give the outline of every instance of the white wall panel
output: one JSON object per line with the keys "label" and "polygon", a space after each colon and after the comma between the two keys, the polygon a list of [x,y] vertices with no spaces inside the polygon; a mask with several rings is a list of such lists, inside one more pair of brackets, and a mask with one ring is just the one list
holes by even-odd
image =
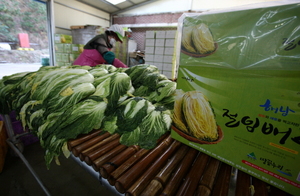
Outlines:
{"label": "white wall panel", "polygon": [[185,12],[189,10],[196,11],[205,11],[207,10],[227,8],[244,5],[263,2],[275,1],[277,0],[208,0],[160,0],[155,2],[139,7],[135,9],[129,10],[120,14],[121,15],[135,15],[152,14],[156,13],[173,12]]}
{"label": "white wall panel", "polygon": [[72,32],[67,30],[71,28],[69,27],[75,25],[95,25],[99,26],[106,27],[110,26],[110,15],[107,13],[84,4],[77,1],[71,0],[58,0],[54,1],[54,13],[55,29],[55,33],[68,34],[72,34],[70,33]]}

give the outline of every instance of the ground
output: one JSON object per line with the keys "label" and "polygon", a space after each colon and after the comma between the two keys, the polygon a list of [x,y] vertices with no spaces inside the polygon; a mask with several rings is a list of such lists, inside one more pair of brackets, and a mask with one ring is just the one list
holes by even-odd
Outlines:
{"label": "ground", "polygon": [[41,61],[42,56],[45,55],[49,54],[49,50],[48,49],[44,49],[42,50],[35,50],[31,51],[21,50],[0,50],[0,63],[40,63]]}

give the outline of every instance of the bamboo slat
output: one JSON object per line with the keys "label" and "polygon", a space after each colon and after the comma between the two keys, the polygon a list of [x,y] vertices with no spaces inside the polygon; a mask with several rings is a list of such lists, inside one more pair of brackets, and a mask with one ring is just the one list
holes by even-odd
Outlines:
{"label": "bamboo slat", "polygon": [[[88,146],[80,152],[79,157],[81,161],[84,161],[86,157],[94,151],[101,148],[103,146],[104,146],[114,140],[118,139],[120,136],[119,134],[115,134],[111,135],[107,132],[106,132],[104,137],[103,139],[96,142],[93,142],[93,144]],[[109,135],[106,135],[107,134]]]}
{"label": "bamboo slat", "polygon": [[[110,185],[114,186],[117,178],[118,178],[124,173],[137,162],[147,154],[151,150],[144,149],[140,149],[140,150],[126,161],[119,167],[114,171],[112,172],[108,178],[108,183],[109,181]],[[161,145],[159,144],[170,134],[163,134],[159,139],[157,143],[157,145]]]}
{"label": "bamboo slat", "polygon": [[68,141],[68,147],[71,152],[86,163],[94,168],[95,172],[99,172],[102,177],[107,179],[110,185],[114,186],[119,193],[123,193],[127,196],[171,196],[175,195],[180,196],[189,195],[198,196],[225,196],[230,195],[241,196],[292,196],[283,191],[226,164],[178,141],[173,139],[168,132],[159,139],[155,148],[150,150],[142,149],[138,146],[126,146],[119,143],[120,135],[116,134],[112,135],[107,132],[103,132],[98,129],[88,134],[81,135],[76,139]]}
{"label": "bamboo slat", "polygon": [[235,192],[236,195],[251,196],[251,187],[250,176],[244,172],[239,170],[238,173],[236,182],[236,186],[237,188]]}
{"label": "bamboo slat", "polygon": [[[269,195],[272,196],[292,196],[292,195],[285,192],[273,186],[269,185],[268,188],[269,186]],[[299,195],[294,195],[297,196]]]}
{"label": "bamboo slat", "polygon": [[82,151],[88,148],[93,145],[99,141],[103,140],[105,138],[110,136],[111,135],[107,132],[103,134],[102,135],[96,136],[90,139],[85,142],[78,145],[73,148],[72,149],[72,153],[76,156],[78,157]]}
{"label": "bamboo slat", "polygon": [[73,147],[74,147],[87,141],[88,140],[89,140],[95,137],[96,136],[101,134],[101,130],[96,130],[91,133],[82,135],[75,139],[69,140],[67,144],[69,150],[71,151]]}
{"label": "bamboo slat", "polygon": [[207,166],[203,175],[199,187],[198,185],[198,189],[196,192],[195,196],[210,196],[213,188],[213,186],[216,176],[219,166],[220,161],[216,159],[211,157],[209,162],[208,162]]}
{"label": "bamboo slat", "polygon": [[254,188],[255,191],[254,196],[268,196],[268,192],[267,185],[266,183],[262,181],[257,179],[258,178],[252,177],[252,184]]}
{"label": "bamboo slat", "polygon": [[178,196],[189,196],[194,195],[194,194],[196,191],[199,180],[200,180],[208,161],[210,157],[209,156],[205,154],[200,152],[194,162],[189,172],[186,176],[184,181],[180,187],[176,194]]}
{"label": "bamboo slat", "polygon": [[165,164],[166,164],[168,160],[179,147],[181,144],[181,142],[174,140],[167,150],[159,157],[158,158],[140,177],[126,192],[126,196],[138,196],[155,176],[164,165]]}
{"label": "bamboo slat", "polygon": [[[106,153],[110,151],[112,149],[120,144],[119,141],[119,137],[116,138],[110,141],[104,145],[98,145],[95,147],[93,147],[93,150],[86,154],[84,160],[88,165],[92,165],[94,160]],[[110,136],[112,137],[115,135]]]}
{"label": "bamboo slat", "polygon": [[163,189],[166,185],[167,182],[178,165],[182,160],[188,151],[189,147],[183,144],[179,149],[162,169],[154,178],[150,183],[144,190],[141,194],[141,196],[143,196],[158,195]]}
{"label": "bamboo slat", "polygon": [[146,155],[149,151],[150,150],[145,149],[141,149],[131,157],[123,164],[114,171],[111,174],[108,178],[108,182],[112,185],[114,186],[117,179],[123,174],[131,167]]}
{"label": "bamboo slat", "polygon": [[228,195],[229,188],[229,184],[230,180],[232,167],[222,162],[216,180],[212,194],[212,196]]}
{"label": "bamboo slat", "polygon": [[141,194],[141,196],[157,196],[162,192],[164,188],[161,182],[155,179],[153,180],[152,180],[150,184],[147,187]]}
{"label": "bamboo slat", "polygon": [[126,149],[128,147],[125,145],[119,145],[117,146],[113,149],[109,151],[93,161],[92,163],[92,167],[93,167],[95,171],[99,171],[100,167],[101,166],[110,159],[118,154],[122,151]]}
{"label": "bamboo slat", "polygon": [[155,159],[161,155],[168,147],[173,141],[174,139],[169,135],[166,139],[162,141],[159,145],[152,150],[143,158],[117,179],[115,185],[116,189],[121,193],[125,193],[125,192],[141,174],[145,172],[148,167],[153,163]]}
{"label": "bamboo slat", "polygon": [[198,153],[198,151],[192,148],[190,148],[188,152],[179,166],[174,173],[174,174],[169,181],[161,194],[161,196],[169,196],[174,195],[177,191],[177,189],[181,183],[183,178],[189,170],[191,166],[191,165]]}
{"label": "bamboo slat", "polygon": [[103,177],[106,179],[108,179],[110,174],[130,157],[135,154],[139,149],[140,151],[140,147],[136,145],[132,146],[130,146],[122,152],[114,157],[110,160],[105,163],[105,164],[100,167],[99,171],[102,177]]}

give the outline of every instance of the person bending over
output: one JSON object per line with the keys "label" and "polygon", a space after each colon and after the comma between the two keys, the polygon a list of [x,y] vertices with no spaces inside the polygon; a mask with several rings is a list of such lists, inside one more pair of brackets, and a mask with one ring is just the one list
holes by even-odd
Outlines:
{"label": "person bending over", "polygon": [[129,67],[115,57],[115,55],[111,50],[116,42],[118,41],[122,43],[125,33],[123,29],[120,25],[115,24],[106,30],[104,34],[101,34],[97,35],[93,38],[84,46],[84,50],[83,51],[80,55],[73,63],[73,65],[79,65],[84,66],[86,65],[91,66],[95,66],[99,64],[109,64],[113,65],[118,68],[120,67],[125,68]]}

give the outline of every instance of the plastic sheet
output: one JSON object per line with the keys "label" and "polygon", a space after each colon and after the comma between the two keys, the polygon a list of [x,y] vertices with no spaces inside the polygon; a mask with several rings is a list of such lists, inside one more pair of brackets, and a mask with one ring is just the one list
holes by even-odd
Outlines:
{"label": "plastic sheet", "polygon": [[[209,103],[209,107],[203,107],[204,101],[199,100],[198,106],[202,106],[203,114],[200,107],[193,109],[198,105],[181,99],[177,99],[178,104],[185,103],[180,106],[179,116],[183,118],[182,122],[187,128],[178,123],[181,127],[180,134],[172,130],[172,137],[194,148],[222,161],[293,195],[299,194],[300,186],[299,148],[300,142],[299,121],[300,101],[300,1],[280,1],[241,7],[228,10],[217,10],[200,13],[184,14],[179,21],[179,35],[177,44],[177,61],[178,65],[177,88],[186,93],[190,91],[201,92]],[[190,126],[193,118],[186,118],[183,107],[192,106],[187,109],[197,117],[201,114],[203,118],[198,118],[199,126],[213,121],[206,116],[214,117],[218,128],[219,140],[212,141],[208,129],[199,129],[205,136],[199,139],[190,134],[195,130]],[[183,137],[181,133],[194,137],[192,141],[187,137]],[[209,145],[194,140],[210,141]],[[213,110],[213,115],[207,111]]]}
{"label": "plastic sheet", "polygon": [[[279,70],[300,70],[300,31],[299,4],[290,4],[298,1],[289,1],[289,4],[282,4],[282,2],[276,2],[260,4],[255,4],[247,7],[243,7],[229,10],[224,10],[204,12],[200,14],[183,14],[179,20],[179,40],[177,46],[177,62],[184,65],[201,64],[201,66],[220,67],[234,69],[248,69]],[[215,50],[202,54],[200,52],[188,54],[184,53],[185,49],[183,43],[188,27],[195,27],[201,25],[206,25],[211,33],[213,37],[213,41],[215,45]],[[194,39],[190,45],[196,44],[197,40],[205,41],[205,37],[199,38],[195,38],[195,36],[191,36],[190,39]]]}

